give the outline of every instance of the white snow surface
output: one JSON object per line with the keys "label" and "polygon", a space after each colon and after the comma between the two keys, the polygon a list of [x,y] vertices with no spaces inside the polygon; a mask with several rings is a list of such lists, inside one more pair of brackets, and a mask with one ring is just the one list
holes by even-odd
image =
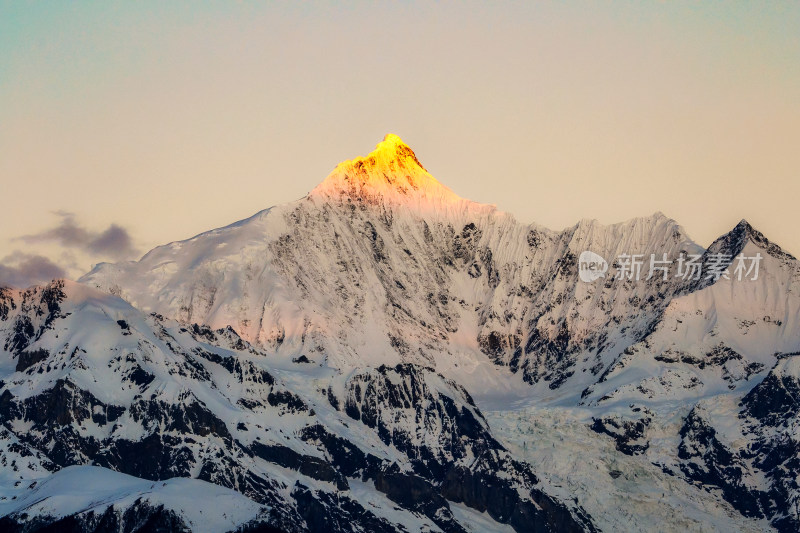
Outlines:
{"label": "white snow surface", "polygon": [[[108,405],[129,405],[141,391],[120,379],[136,364],[156,377],[152,389],[167,403],[199,401],[232,429],[243,423],[249,431],[231,431],[242,442],[279,442],[304,455],[325,454],[296,435],[311,420],[308,413],[247,412],[236,407],[238,401],[265,397],[274,387],[241,383],[209,363],[212,386],[201,385],[183,364],[197,349],[240,360],[277,377],[274,388],[299,394],[326,429],[387,461],[403,462],[403,454],[371,432],[353,429],[354,422],[330,405],[325,394],[346,398],[346,381],[380,366],[408,362],[435,368],[425,383],[437,393],[454,394],[450,379],[466,388],[486,417],[492,432],[517,459],[530,463],[549,493],[579,502],[602,531],[762,531],[771,528],[766,519],[746,518],[716,489],[694,482],[681,472],[681,426],[691,409],[715,428],[720,443],[740,451],[757,439],[742,422],[741,399],[770,373],[800,378],[800,320],[800,268],[795,260],[744,223],[709,248],[709,253],[742,238],[741,254],[763,256],[758,280],[690,283],[677,278],[634,281],[616,280],[613,260],[621,254],[704,254],[679,224],[660,213],[608,226],[586,219],[560,232],[521,222],[491,206],[464,200],[434,179],[399,138],[389,134],[370,155],[342,163],[304,199],[265,210],[235,224],[156,248],[137,261],[99,265],[77,283],[66,283],[63,328],[45,331],[33,345],[61,358],[41,373],[15,373],[16,359],[6,350],[0,357],[0,377],[16,398],[35,396],[66,377]],[[0,439],[0,459],[16,468],[1,470],[4,495],[18,492],[23,503],[0,502],[0,514],[11,505],[34,505],[32,491],[50,486],[46,502],[59,502],[58,512],[93,504],[87,494],[81,504],[57,500],[57,488],[95,472],[110,484],[117,478],[126,489],[111,498],[114,502],[151,489],[153,496],[181,508],[172,488],[181,486],[175,479],[158,489],[86,466],[50,475],[37,457],[10,450],[11,433]],[[438,530],[431,520],[397,510],[370,482],[350,481],[350,496],[408,531]],[[625,421],[648,419],[641,439],[647,449],[633,454],[620,453],[609,436],[589,428],[603,416]],[[584,249],[598,253],[612,264],[608,277],[591,284],[579,281],[575,262]],[[507,527],[472,509],[452,503],[453,514],[472,531],[508,531]],[[148,429],[127,418],[114,427],[86,424],[79,429],[90,435],[140,438]],[[191,323],[235,330],[224,346],[208,344],[189,331]],[[253,467],[290,488],[299,474],[255,462]],[[235,520],[260,512],[253,501],[229,495]],[[743,473],[745,485],[767,491],[770,482],[757,467]],[[416,433],[415,441],[435,448],[438,436],[432,428]],[[308,486],[332,490],[330,484],[302,477]],[[0,323],[0,335],[9,336],[12,319]],[[214,490],[197,481],[186,492]],[[22,480],[36,480],[35,488],[13,487]],[[238,334],[253,346],[234,348]],[[129,324],[129,334],[121,334],[119,319]],[[412,434],[419,428],[400,426],[398,430]],[[18,302],[25,291],[11,291]],[[302,355],[312,363],[293,363]]]}
{"label": "white snow surface", "polygon": [[161,481],[148,481],[95,466],[70,466],[51,475],[18,487],[0,486],[0,516],[20,513],[57,518],[91,512],[102,514],[110,506],[123,511],[139,500],[155,507],[162,505],[180,516],[192,530],[210,533],[225,533],[259,516],[266,509],[235,491],[196,479],[178,478]]}
{"label": "white snow surface", "polygon": [[[546,339],[553,339],[566,327],[576,352],[569,362],[577,367],[567,380],[578,382],[572,389],[588,385],[656,317],[665,298],[641,310],[629,302],[647,302],[660,293],[677,291],[678,282],[584,284],[578,281],[574,263],[582,250],[592,250],[611,260],[624,253],[661,254],[674,258],[682,251],[702,252],[677,223],[660,213],[608,226],[587,219],[561,232],[518,222],[512,215],[458,197],[424,170],[408,147],[391,134],[368,156],[345,162],[304,199],[268,209],[235,224],[154,249],[138,261],[99,265],[79,281],[122,297],[141,310],[216,328],[232,326],[244,339],[290,359],[303,353],[334,368],[412,362],[433,366],[458,380],[479,397],[529,396],[530,389],[504,365],[496,365],[481,344],[493,334],[508,351],[500,357],[507,365],[515,347],[524,347],[533,327]],[[524,356],[521,364],[545,397],[553,395],[547,385],[566,372],[537,353]],[[602,342],[595,337],[603,330],[607,335]]]}

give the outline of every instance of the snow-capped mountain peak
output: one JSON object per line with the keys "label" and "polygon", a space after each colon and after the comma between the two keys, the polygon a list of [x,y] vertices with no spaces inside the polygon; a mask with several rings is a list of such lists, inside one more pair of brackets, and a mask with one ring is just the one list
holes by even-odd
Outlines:
{"label": "snow-capped mountain peak", "polygon": [[[201,519],[175,493],[209,495],[210,483],[233,489],[215,519],[220,529],[339,533],[362,531],[644,531],[663,529],[737,531],[800,531],[800,492],[797,485],[800,416],[800,263],[744,220],[705,249],[690,239],[679,223],[659,213],[610,225],[587,219],[559,232],[521,222],[493,207],[461,198],[431,176],[400,137],[389,134],[369,155],[343,162],[306,198],[259,212],[248,219],[152,250],[138,261],[99,265],[77,283],[60,281],[23,291],[0,289],[0,466],[0,517],[0,530],[32,531],[31,523],[73,520],[89,533],[109,530],[108,523],[161,520],[172,531]],[[606,275],[588,281],[581,275],[587,250],[608,261]],[[96,480],[91,490],[64,504],[65,483],[80,484],[88,475]],[[625,258],[641,257],[638,271],[623,268]],[[697,274],[679,266],[694,260]],[[109,494],[111,483],[128,487]]]}
{"label": "snow-capped mountain peak", "polygon": [[396,134],[387,134],[374,150],[365,156],[341,162],[328,177],[309,194],[311,198],[352,200],[357,202],[373,204],[391,204],[412,205],[421,203],[460,202],[464,201],[432,176],[418,160],[413,150]]}
{"label": "snow-capped mountain peak", "polygon": [[757,247],[778,259],[795,260],[792,256],[783,250],[776,244],[768,240],[761,232],[756,229],[746,220],[742,219],[731,231],[721,236],[709,247],[708,252],[712,254],[720,253],[734,257],[743,252],[748,243],[752,243]]}

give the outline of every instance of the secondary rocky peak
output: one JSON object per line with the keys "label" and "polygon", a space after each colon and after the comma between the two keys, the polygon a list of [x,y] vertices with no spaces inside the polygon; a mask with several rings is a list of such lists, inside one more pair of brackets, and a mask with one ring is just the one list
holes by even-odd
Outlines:
{"label": "secondary rocky peak", "polygon": [[422,165],[411,148],[396,134],[387,134],[369,155],[341,162],[328,177],[310,193],[312,197],[343,197],[358,201],[370,203],[418,203],[424,200],[450,200],[457,201],[462,200],[450,190],[437,181]]}
{"label": "secondary rocky peak", "polygon": [[764,250],[770,255],[776,258],[794,260],[794,257],[784,251],[776,244],[768,240],[761,232],[756,229],[746,220],[742,219],[731,231],[721,236],[712,243],[708,250],[711,253],[721,253],[726,255],[735,256],[741,253],[749,242]]}

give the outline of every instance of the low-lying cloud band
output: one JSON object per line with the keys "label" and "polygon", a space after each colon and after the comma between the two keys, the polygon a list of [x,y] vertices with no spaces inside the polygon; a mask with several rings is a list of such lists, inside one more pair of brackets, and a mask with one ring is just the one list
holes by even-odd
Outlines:
{"label": "low-lying cloud band", "polygon": [[[20,236],[11,240],[33,246],[43,244],[54,244],[61,248],[61,258],[60,262],[64,263],[64,257],[74,257],[73,252],[81,256],[87,256],[95,262],[99,260],[125,260],[136,256],[138,252],[127,229],[117,224],[112,224],[102,231],[94,231],[79,224],[74,213],[63,211],[59,211],[55,213],[60,219],[59,223],[53,227],[37,233]],[[24,288],[37,284],[45,283],[55,278],[68,277],[70,270],[79,272],[81,267],[71,260],[67,260],[68,265],[64,265],[40,253],[16,250],[15,252],[0,259],[0,287],[6,286]]]}
{"label": "low-lying cloud band", "polygon": [[126,229],[116,224],[112,224],[105,230],[101,232],[95,232],[79,225],[76,221],[74,213],[60,211],[56,213],[62,221],[55,227],[39,233],[18,237],[17,239],[30,244],[49,242],[55,242],[66,248],[77,248],[87,253],[108,257],[119,260],[130,258],[137,253],[130,236]]}

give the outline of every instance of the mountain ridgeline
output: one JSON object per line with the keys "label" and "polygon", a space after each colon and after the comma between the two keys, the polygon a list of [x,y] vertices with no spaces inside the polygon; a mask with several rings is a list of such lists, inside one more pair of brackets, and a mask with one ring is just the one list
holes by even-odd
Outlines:
{"label": "mountain ridgeline", "polygon": [[[331,532],[380,531],[644,531],[667,527],[692,530],[795,531],[800,528],[799,427],[800,264],[744,220],[706,249],[691,240],[680,225],[661,214],[608,226],[585,220],[560,232],[521,222],[491,206],[463,199],[437,181],[398,137],[389,134],[370,155],[343,162],[306,197],[184,241],[157,247],[138,261],[99,265],[76,282],[57,280],[43,287],[0,289],[0,523],[9,531],[153,531],[157,530]],[[595,281],[582,281],[579,257],[587,250],[607,260],[609,270]],[[630,257],[644,257],[640,279],[623,275]],[[696,277],[673,269],[689,256],[703,269]],[[758,269],[741,278],[740,258],[757,258]],[[666,272],[648,273],[651,255],[672,268]],[[214,497],[221,503],[209,509],[201,499]],[[728,275],[709,276],[716,266]]]}

